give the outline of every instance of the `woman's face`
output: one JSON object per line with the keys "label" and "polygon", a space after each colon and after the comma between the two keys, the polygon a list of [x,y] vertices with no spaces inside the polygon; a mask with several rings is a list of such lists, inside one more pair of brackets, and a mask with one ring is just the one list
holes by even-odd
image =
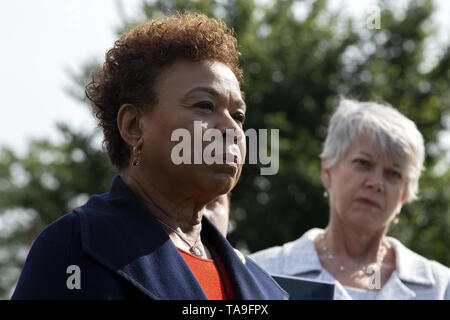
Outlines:
{"label": "woman's face", "polygon": [[331,219],[338,219],[344,223],[348,223],[365,230],[379,230],[387,226],[396,214],[400,212],[401,208],[407,197],[406,174],[398,164],[380,154],[369,138],[361,137],[351,145],[346,155],[332,168],[326,169],[322,163],[322,178],[325,188],[329,190],[330,198]]}
{"label": "woman's face", "polygon": [[227,234],[228,225],[229,221],[230,201],[228,194],[223,194],[214,200],[208,203],[205,207],[205,214],[216,226],[222,233],[225,237]]}
{"label": "woman's face", "polygon": [[[232,189],[239,179],[246,152],[245,137],[243,130],[243,121],[245,117],[246,107],[242,97],[239,84],[233,72],[224,64],[214,61],[199,61],[177,60],[158,75],[155,84],[155,89],[158,103],[145,112],[142,123],[143,127],[142,167],[149,179],[153,179],[172,192],[178,192],[182,196],[208,201],[219,194],[225,193]],[[228,153],[235,157],[235,161],[222,164],[206,164],[202,156],[200,164],[194,164],[194,137],[199,136],[194,131],[194,121],[201,121],[201,139],[206,129],[218,129],[222,135],[228,130],[232,130],[239,138],[233,139],[231,144],[226,145],[225,134],[223,138],[223,154]],[[172,133],[177,129],[185,129],[190,133],[191,159],[190,163],[175,164],[172,158],[172,149],[182,141],[171,141]],[[212,141],[201,141],[202,151]]]}

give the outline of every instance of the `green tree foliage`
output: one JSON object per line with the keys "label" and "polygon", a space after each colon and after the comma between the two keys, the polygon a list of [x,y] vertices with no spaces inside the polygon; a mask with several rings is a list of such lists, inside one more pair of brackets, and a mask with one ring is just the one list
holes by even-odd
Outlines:
{"label": "green tree foliage", "polygon": [[[427,143],[426,169],[420,182],[420,200],[405,206],[400,217],[400,223],[391,227],[389,234],[398,238],[413,250],[429,258],[450,266],[450,204],[450,173],[444,151],[438,143],[438,137],[450,115],[450,51],[447,43],[442,49],[442,53],[431,66],[424,47],[433,36],[431,16],[435,9],[431,1],[411,1],[404,12],[398,12],[389,6],[388,2],[380,1],[379,6],[381,16],[379,29],[372,29],[329,10],[325,0],[309,1],[280,0],[264,5],[256,1],[237,0],[219,1],[160,1],[142,2],[142,16],[125,21],[118,30],[119,34],[148,19],[163,17],[167,12],[194,10],[223,19],[234,29],[242,56],[241,63],[245,74],[244,89],[248,110],[246,128],[280,129],[280,166],[277,175],[261,177],[259,165],[246,165],[241,180],[233,192],[229,239],[236,246],[251,252],[296,239],[311,227],[324,227],[328,220],[328,205],[322,194],[319,154],[325,137],[327,124],[340,96],[390,103],[416,122]],[[0,159],[0,213],[4,216],[13,210],[21,210],[29,223],[22,223],[12,232],[0,234],[0,247],[6,254],[0,255],[0,268],[14,274],[23,262],[25,248],[43,227],[86,199],[89,194],[107,192],[114,171],[99,149],[96,134],[84,135],[70,131],[68,127],[60,127],[66,138],[64,143],[54,144],[44,141],[33,142],[28,155],[20,159],[10,150],[3,150]],[[92,67],[91,63],[83,67],[70,93],[81,100],[84,84]],[[0,285],[4,295],[13,282],[3,281]]]}

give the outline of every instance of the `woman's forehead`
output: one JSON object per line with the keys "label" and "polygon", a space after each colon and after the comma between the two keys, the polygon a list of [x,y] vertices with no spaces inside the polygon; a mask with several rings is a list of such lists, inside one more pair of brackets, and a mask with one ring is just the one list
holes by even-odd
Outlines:
{"label": "woman's forehead", "polygon": [[381,161],[390,166],[396,167],[400,169],[404,168],[406,163],[406,156],[396,148],[387,144],[378,143],[377,139],[372,138],[367,135],[362,135],[354,139],[354,141],[350,144],[348,154],[354,155],[358,154],[372,159],[373,160]]}
{"label": "woman's forehead", "polygon": [[234,100],[238,99],[243,101],[238,80],[230,68],[221,62],[215,61],[192,61],[184,59],[180,59],[161,71],[156,81],[156,91],[158,95],[178,96],[182,95],[186,95],[193,92],[195,88],[209,88],[210,93],[211,91],[223,96],[233,96]]}
{"label": "woman's forehead", "polygon": [[160,86],[178,84],[178,85],[193,86],[208,84],[214,82],[229,83],[229,85],[239,88],[239,83],[236,77],[230,68],[226,65],[218,61],[209,61],[207,60],[195,61],[184,59],[179,59],[168,66],[162,69],[158,77],[159,83]]}

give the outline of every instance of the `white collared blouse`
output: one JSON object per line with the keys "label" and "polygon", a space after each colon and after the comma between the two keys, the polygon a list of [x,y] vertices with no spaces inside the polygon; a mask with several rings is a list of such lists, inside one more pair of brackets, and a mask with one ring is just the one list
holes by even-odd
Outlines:
{"label": "white collared blouse", "polygon": [[[396,268],[386,283],[376,295],[367,295],[367,299],[402,300],[412,299],[425,300],[441,299],[450,300],[450,269],[440,263],[426,259],[407,248],[397,239],[390,237],[385,238],[393,245],[396,255]],[[270,248],[251,254],[251,258],[269,273],[281,274],[300,277],[334,283],[335,287],[334,300],[351,300],[352,296],[327,270],[322,267],[313,242],[316,236],[324,231],[316,227],[308,231],[298,239],[280,246]]]}

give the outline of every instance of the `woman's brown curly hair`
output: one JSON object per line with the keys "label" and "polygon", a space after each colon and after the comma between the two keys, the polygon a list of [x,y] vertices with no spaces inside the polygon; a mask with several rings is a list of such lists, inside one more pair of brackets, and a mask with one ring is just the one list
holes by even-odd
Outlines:
{"label": "woman's brown curly hair", "polygon": [[127,102],[138,107],[144,107],[153,105],[157,103],[157,97],[154,88],[155,80],[162,68],[166,67],[179,58],[186,58],[194,61],[207,60],[219,61],[227,65],[234,73],[239,82],[242,83],[243,73],[238,64],[239,54],[233,32],[221,21],[196,13],[178,13],[163,20],[153,20],[139,25],[120,37],[106,54],[106,61],[97,71],[92,74],[92,78],[85,91],[87,97],[92,103],[95,114],[104,133],[103,145],[113,165],[120,169],[127,166],[130,155],[130,149],[121,137],[117,124],[117,115],[120,107]]}

